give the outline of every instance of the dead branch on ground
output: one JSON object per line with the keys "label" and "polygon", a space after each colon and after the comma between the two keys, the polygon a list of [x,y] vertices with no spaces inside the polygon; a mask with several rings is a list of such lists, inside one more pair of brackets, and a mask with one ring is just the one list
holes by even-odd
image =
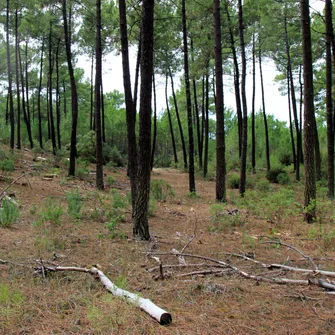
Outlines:
{"label": "dead branch on ground", "polygon": [[[28,266],[29,268],[33,268],[35,272],[41,274],[44,280],[48,272],[69,272],[71,271],[88,273],[99,279],[104,286],[106,290],[116,296],[125,298],[129,302],[138,307],[148,314],[162,325],[167,325],[172,322],[172,318],[171,314],[154,304],[151,300],[143,298],[136,294],[125,290],[120,288],[113,283],[103,272],[96,267],[86,268],[77,267],[73,266],[63,266],[55,265],[50,262],[44,261],[41,259],[35,261],[35,266]],[[1,259],[0,264],[6,264],[21,265],[10,261]]]}

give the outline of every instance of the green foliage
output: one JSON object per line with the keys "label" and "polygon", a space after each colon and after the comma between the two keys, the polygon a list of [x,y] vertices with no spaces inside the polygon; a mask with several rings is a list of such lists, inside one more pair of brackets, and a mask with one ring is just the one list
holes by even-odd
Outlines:
{"label": "green foliage", "polygon": [[228,180],[228,187],[231,189],[239,189],[240,180],[240,176],[238,174],[234,174],[230,176]]}
{"label": "green foliage", "polygon": [[14,160],[12,159],[6,159],[8,158],[5,159],[1,161],[0,162],[0,169],[5,172],[5,171],[9,172],[10,171],[14,171],[15,169]]}
{"label": "green foliage", "polygon": [[334,251],[335,249],[335,229],[327,229],[326,225],[322,224],[316,224],[311,226],[309,230],[307,238],[311,240],[317,240],[319,241],[318,245],[325,251]]}
{"label": "green foliage", "polygon": [[83,199],[78,189],[78,188],[65,193],[68,207],[68,212],[72,217],[77,218],[77,219],[81,217],[81,210],[83,206]]}
{"label": "green foliage", "polygon": [[113,239],[116,238],[124,238],[127,236],[121,231],[120,230],[120,221],[121,223],[124,219],[124,215],[119,214],[115,214],[111,219],[110,222],[106,223],[105,227],[108,229],[109,233],[109,238]]}
{"label": "green foliage", "polygon": [[95,155],[96,149],[96,136],[94,131],[92,130],[83,135],[78,135],[77,144],[77,150],[78,154],[81,158],[82,159],[86,160],[92,163],[94,163],[96,159]]}
{"label": "green foliage", "polygon": [[193,191],[194,192],[188,192],[186,195],[187,198],[195,200],[196,199],[200,199],[200,197],[197,193]]}
{"label": "green foliage", "polygon": [[219,204],[215,203],[210,207],[211,217],[211,221],[214,225],[208,229],[212,232],[227,232],[233,227],[241,226],[245,224],[245,219],[242,215],[239,210],[227,210],[225,204]]}
{"label": "green foliage", "polygon": [[287,185],[291,183],[290,177],[289,176],[287,172],[286,171],[283,173],[279,173],[277,177],[278,183],[281,185]]}
{"label": "green foliage", "polygon": [[161,179],[157,180],[152,180],[151,183],[150,188],[151,194],[153,198],[159,201],[165,201],[170,197],[174,197],[174,192],[170,184],[169,184]]}
{"label": "green foliage", "polygon": [[103,147],[103,158],[104,164],[112,164],[113,166],[122,167],[126,164],[125,163],[124,159],[116,146],[109,146],[108,144],[104,144]]}
{"label": "green foliage", "polygon": [[256,189],[262,191],[270,191],[272,190],[272,186],[268,180],[264,179],[261,180],[260,179],[256,185]]}
{"label": "green foliage", "polygon": [[279,158],[280,163],[285,166],[289,166],[289,165],[293,164],[292,155],[288,153],[284,153],[280,155]]}
{"label": "green foliage", "polygon": [[0,306],[1,306],[0,310],[0,314],[5,315],[3,314],[7,312],[4,310],[8,308],[12,308],[21,305],[25,300],[25,298],[21,291],[10,289],[9,285],[4,284],[0,283]]}
{"label": "green foliage", "polygon": [[127,199],[120,194],[116,189],[112,189],[111,192],[112,192],[113,202],[113,208],[115,209],[119,209],[123,208],[127,206]]}
{"label": "green foliage", "polygon": [[9,227],[16,222],[20,215],[20,213],[19,206],[13,202],[9,199],[4,198],[2,201],[2,205],[0,209],[0,226],[3,227]]}
{"label": "green foliage", "polygon": [[49,222],[53,224],[58,225],[60,222],[61,215],[63,214],[63,210],[60,201],[56,201],[55,199],[49,197],[45,200],[44,204],[44,208],[41,213],[41,223],[48,221]]}
{"label": "green foliage", "polygon": [[266,178],[272,183],[279,183],[279,181],[278,176],[281,175],[281,179],[282,181],[285,177],[284,178],[285,173],[287,176],[287,172],[281,168],[274,168],[267,172]]}
{"label": "green foliage", "polygon": [[115,184],[116,180],[111,176],[107,176],[107,178],[105,180],[105,185],[107,186],[111,186]]}
{"label": "green foliage", "polygon": [[156,210],[157,204],[156,200],[151,198],[149,199],[148,210],[148,216],[150,217],[152,217],[156,214],[154,214]]}

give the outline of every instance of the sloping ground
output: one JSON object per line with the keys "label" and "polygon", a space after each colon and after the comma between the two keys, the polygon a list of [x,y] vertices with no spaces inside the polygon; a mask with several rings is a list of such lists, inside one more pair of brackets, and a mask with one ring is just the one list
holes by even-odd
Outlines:
{"label": "sloping ground", "polygon": [[[188,175],[172,169],[154,169],[153,180],[161,179],[172,186],[175,195],[162,202],[157,201],[153,216],[149,219],[152,243],[138,242],[131,239],[130,205],[124,206],[129,185],[125,170],[105,169],[106,177],[110,184],[103,193],[94,190],[94,173],[81,180],[66,178],[66,171],[52,168],[52,158],[37,164],[29,152],[23,152],[16,161],[16,170],[0,178],[0,192],[24,172],[27,178],[22,178],[8,189],[22,206],[19,221],[9,228],[1,228],[0,259],[22,264],[0,264],[0,334],[44,334],[84,335],[109,334],[274,334],[334,334],[334,297],[316,286],[281,285],[243,278],[230,272],[219,274],[179,275],[212,268],[203,266],[178,268],[164,268],[165,279],[160,279],[158,270],[147,272],[159,264],[148,255],[148,251],[155,253],[170,252],[173,248],[180,251],[187,245],[185,253],[205,256],[225,261],[253,274],[264,273],[256,264],[234,257],[228,253],[242,253],[267,263],[283,263],[293,266],[312,268],[311,263],[291,249],[263,242],[275,237],[316,258],[329,258],[316,261],[320,269],[335,270],[332,248],[323,248],[324,240],[307,239],[311,226],[302,223],[299,215],[285,216],[281,208],[271,221],[262,216],[265,204],[250,201],[249,206],[259,207],[259,214],[255,215],[246,207],[239,207],[236,190],[229,190],[229,202],[226,208],[221,208],[213,220],[215,182],[197,178],[197,197],[188,196]],[[142,311],[124,301],[107,293],[98,281],[88,274],[76,273],[46,273],[45,278],[28,266],[36,266],[36,260],[67,266],[89,267],[98,264],[114,283],[133,292],[138,292],[172,314],[173,323],[165,327],[161,326]],[[67,213],[66,193],[78,189],[84,200],[82,214],[76,218]],[[163,265],[178,264],[177,256],[159,255]],[[272,277],[299,278],[296,273],[271,272]],[[210,263],[185,257],[186,264]],[[62,209],[58,224],[56,214],[60,205]],[[123,215],[123,221],[115,220],[117,215]],[[307,279],[308,275],[300,274],[299,279]],[[57,174],[52,178],[47,178],[50,173]],[[234,209],[238,214],[235,218]]]}

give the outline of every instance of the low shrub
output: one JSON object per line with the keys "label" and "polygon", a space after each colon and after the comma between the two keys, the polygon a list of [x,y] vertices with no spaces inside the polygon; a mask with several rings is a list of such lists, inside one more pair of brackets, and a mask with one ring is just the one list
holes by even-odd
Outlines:
{"label": "low shrub", "polygon": [[283,180],[285,174],[286,174],[288,178],[288,176],[286,171],[281,168],[276,168],[268,171],[266,177],[269,182],[274,183],[279,183],[278,177],[280,174],[283,176],[279,177]]}
{"label": "low shrub", "polygon": [[231,189],[239,189],[240,180],[240,176],[236,174],[234,174],[230,176],[228,180],[228,187]]}
{"label": "low shrub", "polygon": [[19,206],[10,200],[8,199],[3,199],[2,201],[2,205],[0,209],[0,226],[5,227],[9,227],[16,222],[20,214],[19,207]]}

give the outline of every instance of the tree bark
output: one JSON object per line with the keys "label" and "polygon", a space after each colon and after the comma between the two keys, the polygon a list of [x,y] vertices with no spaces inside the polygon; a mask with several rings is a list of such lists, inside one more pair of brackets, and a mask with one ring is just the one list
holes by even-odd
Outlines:
{"label": "tree bark", "polygon": [[66,51],[66,55],[70,80],[71,88],[71,95],[72,117],[71,139],[70,156],[69,175],[74,177],[75,173],[75,162],[77,154],[76,143],[77,145],[77,131],[78,109],[78,98],[77,89],[72,62],[71,42],[69,34],[67,15],[66,0],[62,0],[63,24],[64,28],[64,32]]}
{"label": "tree bark", "polygon": [[255,126],[255,107],[256,87],[256,82],[255,77],[256,79],[256,73],[255,48],[255,33],[253,33],[252,40],[252,110],[251,114],[252,124],[252,148],[251,157],[252,171],[253,175],[256,171],[255,169],[256,163],[256,147]]}
{"label": "tree bark", "polygon": [[188,125],[189,145],[189,192],[194,193],[196,192],[195,184],[194,167],[194,147],[193,128],[192,119],[191,98],[189,76],[189,71],[188,48],[187,36],[186,15],[186,0],[182,0],[182,20],[183,42],[184,64],[184,74],[186,94],[187,114]]}
{"label": "tree bark", "polygon": [[290,92],[290,83],[288,66],[287,64],[287,91],[289,114],[289,125],[291,142],[292,150],[292,154],[294,165],[294,169],[296,169],[297,160],[296,159],[296,152],[294,136],[293,132],[292,115],[291,103]]}
{"label": "tree bark", "polygon": [[174,161],[176,165],[178,163],[178,159],[177,154],[175,140],[173,128],[172,123],[170,110],[169,103],[168,95],[167,91],[168,83],[168,72],[166,72],[166,76],[165,95],[167,112],[168,116],[169,126],[171,137],[173,151],[174,157]]}
{"label": "tree bark", "polygon": [[315,118],[314,111],[314,104],[313,100],[314,96],[313,83],[313,70],[312,57],[311,36],[310,27],[309,4],[309,0],[300,0],[301,8],[302,43],[302,47],[304,88],[304,130],[305,172],[304,208],[305,206],[304,219],[308,224],[314,222],[316,218],[316,205],[315,207],[316,194],[315,159],[314,153],[315,147],[314,135],[315,137],[314,122]]}
{"label": "tree bark", "polygon": [[247,115],[246,85],[246,57],[245,52],[244,31],[243,12],[242,5],[242,1],[238,0],[239,26],[239,33],[241,49],[241,60],[242,64],[241,81],[241,91],[243,111],[242,134],[241,158],[240,177],[239,193],[243,196],[245,192],[246,184],[246,170],[247,148],[247,124],[248,120]]}
{"label": "tree bark", "polygon": [[157,130],[157,112],[156,93],[155,74],[153,74],[152,83],[153,87],[154,105],[154,111],[153,126],[154,124],[153,135],[152,147],[151,156],[151,170],[153,169],[154,163],[154,159],[156,146]]}
{"label": "tree bark", "polygon": [[325,0],[325,5],[326,45],[326,108],[327,130],[327,144],[328,162],[327,166],[328,178],[328,187],[327,194],[328,198],[333,199],[334,197],[334,132],[333,117],[332,84],[332,61],[331,44],[333,32],[332,17],[332,7],[331,0]]}
{"label": "tree bark", "polygon": [[97,189],[102,190],[104,189],[103,170],[102,139],[102,135],[101,112],[101,95],[102,73],[102,56],[101,33],[101,0],[96,0],[96,44],[95,55],[96,59],[95,80],[95,99],[94,104],[95,118],[96,148],[96,185]]}
{"label": "tree bark", "polygon": [[265,101],[264,85],[263,74],[262,65],[261,48],[259,47],[258,57],[259,63],[260,76],[261,82],[262,102],[262,107],[263,117],[265,132],[266,153],[267,171],[270,171],[271,167],[270,162],[270,153],[269,134],[268,127],[266,110]]}
{"label": "tree bark", "polygon": [[137,155],[136,134],[135,130],[136,114],[136,110],[135,99],[133,102],[130,75],[129,56],[128,41],[127,30],[126,7],[125,0],[119,0],[120,31],[121,39],[122,66],[123,68],[123,82],[125,95],[126,113],[127,130],[128,148],[128,171],[130,179],[132,199],[132,217],[134,216],[135,200],[137,197],[136,176],[137,172]]}
{"label": "tree bark", "polygon": [[6,32],[7,62],[8,84],[9,106],[10,129],[10,147],[13,151],[14,149],[15,133],[15,128],[14,107],[13,99],[12,84],[12,72],[11,67],[10,46],[9,34],[10,14],[10,1],[8,0],[6,2]]}
{"label": "tree bark", "polygon": [[139,141],[138,164],[136,183],[137,183],[137,194],[135,202],[135,206],[133,220],[133,233],[134,237],[144,240],[150,240],[148,220],[148,208],[150,189],[150,166],[151,144],[151,106],[152,88],[153,66],[153,35],[154,13],[154,0],[143,0],[142,5],[141,45],[141,77],[140,100],[139,123]]}
{"label": "tree bark", "polygon": [[238,128],[239,150],[239,157],[241,157],[242,141],[243,118],[242,115],[242,107],[240,91],[240,75],[238,62],[235,44],[235,40],[234,36],[233,29],[229,12],[228,2],[229,1],[225,0],[225,7],[228,21],[230,41],[233,56],[234,68],[234,82],[235,92],[236,110],[238,121]]}
{"label": "tree bark", "polygon": [[40,63],[39,80],[37,100],[38,120],[38,126],[39,140],[40,148],[43,149],[43,145],[42,126],[42,122],[41,103],[41,92],[42,88],[43,68],[43,61],[44,57],[43,56],[44,46],[44,42],[45,40],[43,36],[42,40],[41,51]]}
{"label": "tree bark", "polygon": [[214,18],[214,38],[215,60],[216,88],[216,100],[215,104],[216,110],[216,200],[222,202],[226,202],[226,184],[225,180],[226,176],[225,147],[224,115],[223,84],[222,56],[221,35],[220,5],[220,0],[214,0],[213,8]]}
{"label": "tree bark", "polygon": [[178,125],[180,136],[182,144],[183,157],[184,163],[184,169],[187,169],[188,167],[188,162],[187,157],[186,148],[183,131],[179,114],[179,111],[176,97],[174,87],[174,83],[171,69],[169,66],[169,73],[171,82],[171,86],[173,98],[175,109]]}
{"label": "tree bark", "polygon": [[208,62],[206,77],[205,81],[205,85],[206,89],[205,88],[206,93],[205,104],[205,127],[204,153],[204,160],[203,175],[205,179],[207,177],[208,169],[208,158],[209,138],[209,73],[208,75],[209,68],[209,64]]}
{"label": "tree bark", "polygon": [[16,85],[17,97],[16,95],[17,101],[17,149],[21,150],[21,98],[20,91],[19,60],[19,55],[18,57],[19,50],[18,29],[18,12],[16,9],[15,14],[15,69]]}
{"label": "tree bark", "polygon": [[49,64],[48,81],[49,85],[48,89],[49,101],[49,110],[50,132],[52,144],[53,155],[56,155],[56,144],[55,129],[54,125],[53,108],[53,93],[52,95],[53,87],[52,77],[53,75],[53,65],[52,44],[52,20],[50,20],[49,35],[49,51],[48,49],[49,55]]}
{"label": "tree bark", "polygon": [[302,152],[302,137],[299,126],[299,122],[298,118],[297,107],[293,77],[290,50],[289,38],[287,29],[287,25],[286,8],[285,10],[284,22],[285,36],[286,51],[287,61],[287,66],[288,76],[290,83],[290,91],[291,97],[292,107],[294,122],[296,133],[297,144],[295,168],[296,174],[296,180],[299,181],[300,179],[300,167]]}

